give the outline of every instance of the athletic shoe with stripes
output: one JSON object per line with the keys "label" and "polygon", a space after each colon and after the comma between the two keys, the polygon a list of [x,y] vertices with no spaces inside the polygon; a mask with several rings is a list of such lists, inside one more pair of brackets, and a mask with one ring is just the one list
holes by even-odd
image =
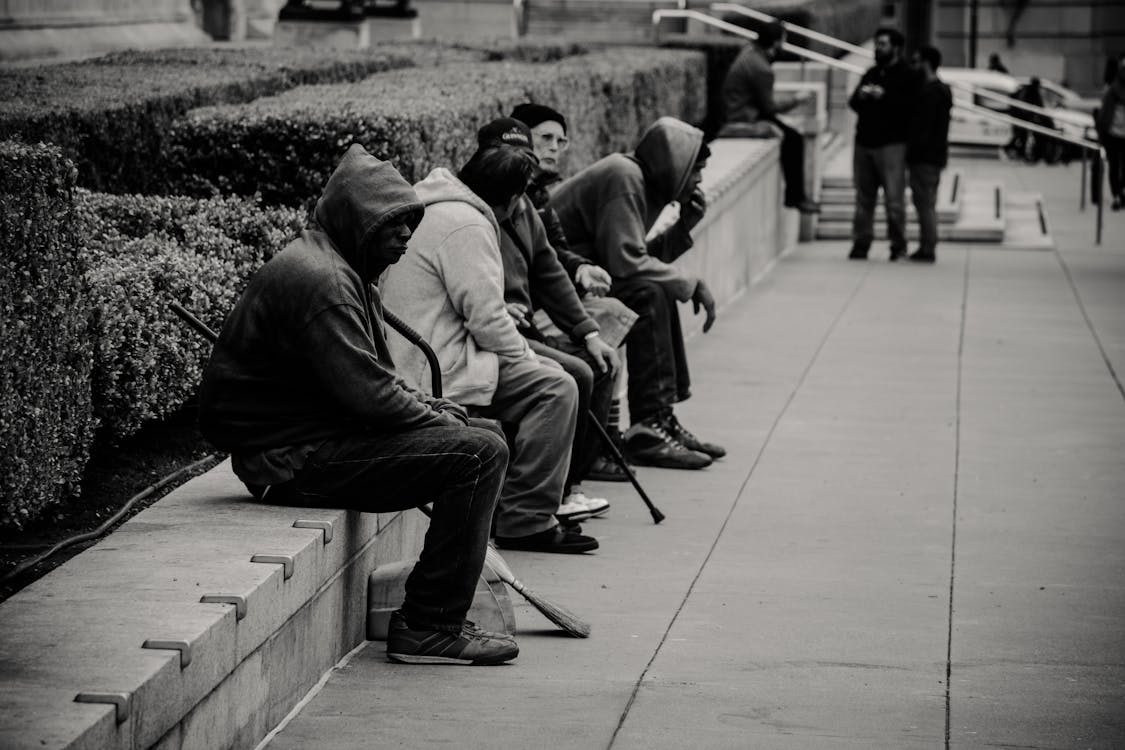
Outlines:
{"label": "athletic shoe with stripes", "polygon": [[391,661],[409,664],[497,665],[518,657],[519,647],[511,636],[482,630],[466,619],[459,632],[453,632],[411,628],[399,612],[394,612],[390,620],[387,641],[387,659]]}
{"label": "athletic shoe with stripes", "polygon": [[570,495],[565,498],[564,503],[571,503],[586,509],[587,513],[587,517],[600,517],[606,514],[610,508],[610,503],[605,498],[592,497],[585,494],[583,490],[576,485],[572,490]]}

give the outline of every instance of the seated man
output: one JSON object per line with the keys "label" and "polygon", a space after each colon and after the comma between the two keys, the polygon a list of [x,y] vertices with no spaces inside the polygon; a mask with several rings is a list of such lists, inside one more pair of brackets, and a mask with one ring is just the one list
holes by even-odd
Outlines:
{"label": "seated man", "polygon": [[778,21],[766,25],[758,31],[758,38],[744,47],[731,65],[722,85],[722,94],[725,122],[717,137],[778,137],[782,138],[780,159],[785,183],[784,205],[806,213],[816,213],[820,208],[807,197],[804,174],[804,141],[802,135],[781,121],[778,116],[809,100],[813,95],[806,93],[780,98],[774,92],[775,77],[770,65],[780,53],[785,41],[784,25]]}
{"label": "seated man", "polygon": [[[571,251],[561,228],[557,213],[548,204],[551,189],[561,182],[560,161],[569,144],[567,123],[562,114],[547,106],[525,102],[514,108],[511,116],[529,126],[540,168],[529,187],[527,195],[543,223],[547,238],[578,292],[581,302],[587,313],[600,327],[600,339],[615,349],[621,345],[637,317],[621,300],[606,296],[613,281],[609,273],[586,258]],[[617,413],[617,401],[613,396],[616,378],[603,378],[594,390],[591,411],[600,418],[608,434],[621,447]],[[608,448],[594,444],[593,448],[597,453],[588,469],[578,479],[625,482],[628,478],[623,468],[611,457]],[[551,341],[566,338],[546,315],[537,313],[539,329]]]}
{"label": "seated man", "polygon": [[469,426],[465,410],[448,400],[431,398],[406,387],[398,377],[383,336],[382,307],[370,283],[400,257],[423,212],[422,203],[394,168],[355,145],[349,149],[327,183],[315,210],[313,226],[257,271],[226,321],[203,376],[200,392],[200,423],[203,435],[217,447],[231,452],[232,468],[257,498],[276,503],[377,512],[400,511],[433,501],[432,520],[420,558],[407,581],[404,605],[392,617],[387,644],[388,659],[409,663],[497,664],[514,658],[519,650],[511,637],[483,632],[465,620],[484,561],[492,513],[503,479],[508,453],[504,440],[490,430]]}
{"label": "seated man", "polygon": [[[572,250],[606,268],[614,278],[611,293],[639,315],[626,340],[629,411],[632,425],[625,437],[628,457],[636,464],[676,468],[701,469],[726,452],[719,446],[701,441],[681,425],[673,412],[673,405],[690,397],[690,380],[676,301],[692,301],[696,311],[706,310],[705,333],[715,321],[715,302],[705,283],[669,264],[691,246],[690,228],[702,217],[704,206],[698,187],[708,153],[701,131],[673,118],[663,116],[646,130],[632,154],[611,154],[579,172],[556,190],[548,204],[556,210]],[[681,217],[668,231],[646,243],[646,236],[664,207],[675,199],[681,202]]]}
{"label": "seated man", "polygon": [[[588,413],[592,413],[604,425],[607,419],[614,385],[614,376],[620,364],[616,350],[601,339],[598,324],[589,316],[547,236],[543,222],[525,194],[517,203],[510,216],[501,223],[500,247],[504,273],[504,295],[507,308],[517,326],[535,352],[556,362],[575,379],[578,389],[578,410],[571,460],[563,502],[557,515],[563,520],[576,520],[604,514],[610,508],[607,499],[585,495],[580,484],[602,448],[589,423]],[[477,134],[480,146],[503,145],[521,148],[534,155],[530,130],[521,120],[502,118],[485,125]],[[543,309],[562,335],[549,337],[538,329],[532,317],[536,309]]]}
{"label": "seated man", "polygon": [[[538,358],[505,309],[504,275],[499,244],[499,222],[506,220],[525,191],[535,159],[519,149],[502,146],[479,148],[457,175],[438,167],[414,187],[427,211],[410,242],[408,255],[384,276],[386,307],[406,319],[432,345],[441,364],[445,394],[477,415],[515,425],[517,432],[495,519],[497,545],[507,548],[578,554],[598,547],[596,539],[559,528],[557,518],[570,458],[577,413],[577,389],[573,378],[552,362]],[[407,382],[428,384],[426,360],[416,349],[397,336],[390,338],[391,350]]]}

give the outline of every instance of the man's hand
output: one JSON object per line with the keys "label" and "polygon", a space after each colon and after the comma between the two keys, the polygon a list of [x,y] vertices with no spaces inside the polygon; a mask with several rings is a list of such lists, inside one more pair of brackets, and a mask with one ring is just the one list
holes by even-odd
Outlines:
{"label": "man's hand", "polygon": [[620,360],[617,351],[602,340],[600,336],[594,335],[585,340],[586,349],[602,373],[616,374],[620,366]]}
{"label": "man's hand", "polygon": [[590,295],[594,297],[601,297],[608,293],[612,283],[612,278],[608,272],[599,266],[591,264],[580,265],[575,274],[576,282]]}
{"label": "man's hand", "polygon": [[508,314],[512,317],[515,322],[517,329],[525,329],[530,327],[530,323],[528,319],[529,313],[529,309],[521,303],[507,303],[506,307]]}
{"label": "man's hand", "polygon": [[681,220],[689,230],[695,227],[703,217],[706,211],[706,199],[701,189],[696,187],[692,192],[688,200],[681,204],[680,212]]}
{"label": "man's hand", "polygon": [[701,306],[707,315],[702,329],[704,333],[708,332],[716,320],[715,300],[703,280],[699,280],[691,298],[694,313],[698,315]]}
{"label": "man's hand", "polygon": [[434,398],[431,402],[431,407],[439,413],[454,417],[464,425],[468,425],[469,417],[465,408],[459,404],[444,398]]}

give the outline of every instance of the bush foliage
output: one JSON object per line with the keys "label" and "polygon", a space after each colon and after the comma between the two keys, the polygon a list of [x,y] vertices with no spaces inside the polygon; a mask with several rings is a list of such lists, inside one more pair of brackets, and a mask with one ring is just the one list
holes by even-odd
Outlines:
{"label": "bush foliage", "polygon": [[508,114],[517,103],[530,100],[549,104],[564,112],[572,126],[569,164],[584,165],[610,152],[631,148],[642,129],[660,115],[671,114],[698,123],[706,110],[704,56],[694,52],[645,48],[620,48],[566,58],[549,65],[510,62],[469,64],[437,69],[408,69],[385,72],[355,83],[301,87],[243,105],[200,108],[174,124],[167,192],[199,195],[260,193],[267,202],[296,205],[313,201],[347,146],[358,141],[374,154],[392,161],[407,180],[417,181],[435,166],[460,166],[475,149],[475,131],[490,119]]}
{"label": "bush foliage", "polygon": [[75,169],[55,147],[0,142],[0,446],[0,524],[19,528],[77,489],[93,438],[90,386],[91,350],[83,282],[76,239],[73,196]]}
{"label": "bush foliage", "polygon": [[77,225],[82,239],[81,258],[85,271],[94,342],[92,382],[94,410],[111,440],[135,433],[147,421],[160,418],[182,406],[197,386],[210,346],[169,312],[169,302],[179,301],[217,330],[253,271],[286,245],[299,231],[305,219],[297,210],[261,207],[256,200],[229,198],[201,200],[179,197],[121,196],[77,192]]}

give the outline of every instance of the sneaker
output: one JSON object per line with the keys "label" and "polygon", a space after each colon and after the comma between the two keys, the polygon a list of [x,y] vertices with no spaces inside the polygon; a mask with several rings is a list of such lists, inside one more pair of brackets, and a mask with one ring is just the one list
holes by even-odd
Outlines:
{"label": "sneaker", "polygon": [[386,654],[389,661],[412,664],[496,665],[518,657],[519,647],[511,636],[482,630],[468,619],[463,623],[460,632],[453,632],[425,629],[413,629],[399,612],[392,613],[388,631]]}
{"label": "sneaker", "polygon": [[610,508],[610,503],[605,498],[591,497],[585,494],[580,488],[576,486],[572,490],[571,494],[566,498],[566,502],[575,503],[585,507],[588,513],[587,518],[598,517],[604,516]]}
{"label": "sneaker", "polygon": [[897,249],[891,248],[889,256],[889,262],[893,263],[905,258],[907,254],[905,249]]}
{"label": "sneaker", "polygon": [[934,253],[929,253],[918,251],[908,256],[907,260],[914,263],[932,264],[936,262],[936,257]]}
{"label": "sneaker", "polygon": [[501,548],[517,550],[569,554],[578,554],[597,549],[599,545],[595,538],[564,530],[557,526],[546,531],[530,535],[518,537],[496,537],[496,545]]}
{"label": "sneaker", "polygon": [[618,463],[613,458],[606,456],[601,456],[595,460],[592,467],[587,473],[585,478],[594,481],[623,482],[629,482],[628,476]]}
{"label": "sneaker", "polygon": [[626,449],[630,462],[638,465],[680,469],[703,469],[713,462],[710,456],[689,449],[669,434],[660,417],[654,416],[633,425],[626,434]]}
{"label": "sneaker", "polygon": [[688,449],[705,454],[713,458],[723,458],[726,454],[725,449],[717,444],[705,442],[701,440],[682,425],[673,413],[669,413],[665,419],[664,425],[669,434]]}
{"label": "sneaker", "polygon": [[591,514],[585,503],[575,498],[573,493],[564,498],[558,509],[555,513],[556,518],[563,522],[574,523],[589,518]]}
{"label": "sneaker", "polygon": [[866,260],[868,256],[868,249],[860,246],[853,245],[847,257],[851,260]]}
{"label": "sneaker", "polygon": [[1111,211],[1118,211],[1122,208],[1123,200],[1121,196],[1114,196],[1111,203]]}

